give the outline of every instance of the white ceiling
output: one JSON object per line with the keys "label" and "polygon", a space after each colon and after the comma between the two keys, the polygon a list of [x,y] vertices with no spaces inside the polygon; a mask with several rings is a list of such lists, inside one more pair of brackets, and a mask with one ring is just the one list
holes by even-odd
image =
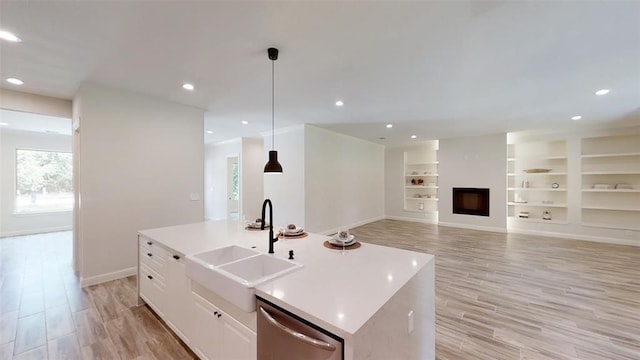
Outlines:
{"label": "white ceiling", "polygon": [[[522,1],[337,2],[212,2],[156,2],[144,1],[62,2],[0,1],[0,28],[14,32],[24,41],[19,43],[0,42],[0,76],[21,78],[25,83],[22,87],[1,83],[5,88],[71,99],[83,82],[93,81],[207,109],[205,127],[215,133],[206,137],[211,142],[238,136],[256,136],[270,129],[270,63],[265,50],[272,46],[280,48],[280,58],[276,63],[276,129],[306,122],[387,145],[398,145],[420,140],[542,128],[579,127],[600,123],[640,122],[640,2]],[[611,88],[611,94],[597,98],[592,92],[602,88]],[[197,89],[191,93],[181,88],[183,82],[193,83]],[[573,123],[569,117],[580,114],[584,119]],[[346,103],[341,109],[333,105],[339,98]],[[393,129],[385,129],[387,123],[394,123]]]}

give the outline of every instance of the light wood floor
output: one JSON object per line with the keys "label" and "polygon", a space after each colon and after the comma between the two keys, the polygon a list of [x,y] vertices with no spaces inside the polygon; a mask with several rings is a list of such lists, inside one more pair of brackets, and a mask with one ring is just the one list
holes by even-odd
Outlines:
{"label": "light wood floor", "polygon": [[351,232],[363,241],[434,254],[436,258],[436,310],[437,324],[436,351],[438,359],[557,359],[640,360],[640,247],[621,246],[525,235],[493,233],[390,220],[384,220],[355,229]]}
{"label": "light wood floor", "polygon": [[6,238],[0,239],[0,359],[102,359],[106,360],[153,359],[190,359],[195,358],[163,325],[146,306],[135,307],[137,290],[135,276],[82,289],[71,268],[72,240],[70,232],[37,235]]}
{"label": "light wood floor", "polygon": [[[385,220],[353,229],[352,233],[362,241],[436,254],[437,358],[445,359],[640,359],[640,248],[522,235],[492,233],[389,220]],[[189,359],[194,358],[146,306],[135,307],[135,278],[131,277],[82,289],[70,268],[71,233],[48,234],[0,239],[0,359]]]}

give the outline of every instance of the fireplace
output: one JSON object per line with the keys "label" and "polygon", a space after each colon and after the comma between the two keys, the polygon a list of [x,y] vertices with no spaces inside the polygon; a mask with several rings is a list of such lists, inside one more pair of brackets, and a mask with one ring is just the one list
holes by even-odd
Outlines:
{"label": "fireplace", "polygon": [[489,188],[453,188],[453,214],[461,214],[481,216],[489,216]]}

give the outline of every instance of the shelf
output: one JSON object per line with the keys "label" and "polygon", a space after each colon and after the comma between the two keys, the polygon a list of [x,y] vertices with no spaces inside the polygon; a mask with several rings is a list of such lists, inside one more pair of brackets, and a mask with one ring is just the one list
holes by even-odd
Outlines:
{"label": "shelf", "polygon": [[565,220],[545,220],[537,218],[520,218],[516,216],[508,216],[509,219],[525,222],[538,223],[560,224],[569,224],[569,221]]}
{"label": "shelf", "polygon": [[436,174],[425,174],[409,175],[405,175],[405,177],[436,177],[438,176],[437,172]]}
{"label": "shelf", "polygon": [[565,188],[509,188],[506,190],[513,191],[546,191],[561,192],[565,192],[568,190]]}
{"label": "shelf", "polygon": [[592,210],[596,210],[617,211],[636,212],[640,212],[640,208],[626,208],[607,206],[582,206],[582,209]]}
{"label": "shelf", "polygon": [[568,174],[565,172],[550,172],[542,173],[544,172],[536,173],[526,173],[524,172],[518,175],[523,176],[538,176],[542,175],[551,176],[563,176]]}
{"label": "shelf", "polygon": [[440,163],[437,161],[434,162],[416,163],[408,163],[404,165],[409,166],[421,166],[432,165],[436,165]]}
{"label": "shelf", "polygon": [[581,225],[589,227],[594,227],[605,228],[614,229],[633,230],[640,231],[640,227],[636,226],[627,226],[608,224],[602,223],[598,223],[582,222]]}
{"label": "shelf", "polygon": [[406,208],[402,210],[406,212],[421,213],[437,213],[437,211],[429,210],[424,210],[410,209],[406,209]]}
{"label": "shelf", "polygon": [[415,200],[432,201],[438,201],[438,199],[436,198],[419,198],[409,197],[404,198],[407,200]]}
{"label": "shelf", "polygon": [[591,171],[589,172],[582,172],[582,175],[640,175],[640,171]]}
{"label": "shelf", "polygon": [[568,156],[543,156],[537,157],[533,156],[531,157],[508,157],[507,160],[510,161],[517,161],[515,160],[521,161],[525,161],[546,160],[566,160]]}
{"label": "shelf", "polygon": [[628,153],[618,153],[598,154],[584,154],[580,156],[583,158],[596,158],[617,157],[621,157],[636,156],[640,156],[640,152],[632,152]]}
{"label": "shelf", "polygon": [[434,186],[418,185],[406,185],[405,188],[416,189],[438,189],[438,186]]}
{"label": "shelf", "polygon": [[550,204],[534,203],[526,203],[508,202],[507,204],[511,206],[515,206],[534,207],[549,207],[562,208],[567,207],[567,204],[557,203]]}
{"label": "shelf", "polygon": [[597,192],[608,193],[640,193],[640,189],[582,189],[582,192],[594,192],[599,193]]}

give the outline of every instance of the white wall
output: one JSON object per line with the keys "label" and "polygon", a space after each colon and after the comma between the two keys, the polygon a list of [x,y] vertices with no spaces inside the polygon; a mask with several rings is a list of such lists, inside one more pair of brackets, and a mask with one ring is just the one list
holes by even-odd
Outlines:
{"label": "white wall", "polygon": [[208,219],[225,219],[228,217],[227,210],[227,159],[230,157],[240,157],[242,146],[240,138],[234,139],[214,144],[210,144],[205,147],[205,166],[204,171],[205,194],[204,198],[205,216]]}
{"label": "white wall", "polygon": [[190,201],[190,193],[202,197],[204,173],[203,111],[192,107],[169,102],[135,93],[92,84],[82,85],[74,101],[74,111],[74,121],[79,121],[79,167],[80,219],[77,229],[81,248],[80,261],[80,273],[82,286],[134,274],[137,263],[137,231],[142,229],[203,221],[203,201]]}
{"label": "white wall", "polygon": [[261,215],[261,206],[264,199],[264,168],[265,162],[263,162],[263,138],[242,138],[241,167],[241,177],[240,181],[241,195],[241,208],[240,219],[250,220],[259,218]]}
{"label": "white wall", "polygon": [[385,184],[385,215],[391,219],[415,221],[434,223],[438,221],[437,214],[431,213],[422,213],[404,210],[404,200],[405,194],[404,190],[405,182],[405,171],[404,164],[405,160],[404,156],[405,152],[422,152],[427,153],[431,152],[436,148],[435,141],[427,141],[414,146],[385,148],[384,158]]}
{"label": "white wall", "polygon": [[306,125],[304,134],[305,146],[305,220],[306,227],[309,231],[327,233],[338,231],[341,227],[352,227],[383,218],[385,197],[384,188],[384,146],[310,125]]}
{"label": "white wall", "polygon": [[72,143],[70,135],[63,135],[11,130],[0,130],[0,200],[0,236],[12,236],[53,231],[70,230],[72,226],[72,211],[32,214],[14,214],[16,187],[16,149],[26,149],[71,152]]}
{"label": "white wall", "polygon": [[[439,224],[484,230],[497,231],[506,231],[506,133],[490,135],[439,140],[438,156],[439,164],[439,199],[438,203],[439,219]],[[467,187],[490,188],[490,217],[456,214],[452,213],[452,187]]]}
{"label": "white wall", "polygon": [[586,226],[581,225],[582,188],[581,165],[581,142],[583,137],[593,137],[630,134],[640,134],[640,126],[600,128],[589,128],[584,125],[584,130],[567,131],[563,132],[553,131],[537,131],[510,133],[509,138],[510,142],[517,142],[565,140],[567,145],[567,199],[568,211],[567,216],[568,224],[540,223],[527,222],[514,219],[508,219],[508,232],[515,232],[606,242],[634,245],[640,246],[640,231]]}
{"label": "white wall", "polygon": [[[305,137],[304,126],[297,126],[289,128],[282,129],[275,133],[275,148],[278,152],[278,159],[283,168],[283,173],[264,173],[264,197],[271,199],[273,205],[274,225],[277,227],[291,223],[305,227]],[[271,134],[264,136],[264,148],[262,165],[260,169],[263,170],[268,160],[268,152],[271,148]]]}

